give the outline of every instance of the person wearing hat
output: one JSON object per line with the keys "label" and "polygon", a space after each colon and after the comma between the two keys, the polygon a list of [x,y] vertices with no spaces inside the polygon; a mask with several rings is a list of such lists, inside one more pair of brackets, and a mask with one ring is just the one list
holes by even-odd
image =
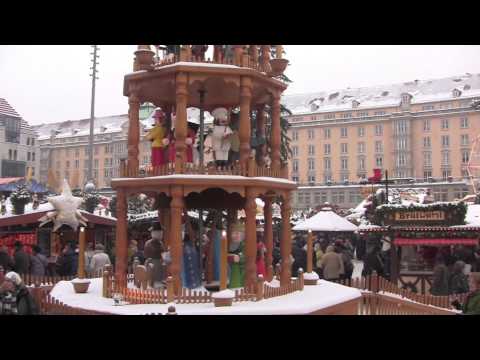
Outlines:
{"label": "person wearing hat", "polygon": [[245,238],[245,229],[243,225],[238,223],[239,224],[234,225],[232,231],[232,238],[229,247],[228,261],[229,263],[229,283],[228,287],[232,289],[244,287],[245,269],[244,240]]}
{"label": "person wearing hat", "polygon": [[205,54],[207,51],[209,46],[207,45],[192,45],[191,48],[192,54],[195,62],[204,62],[205,60]]}
{"label": "person wearing hat", "polygon": [[15,272],[8,272],[5,276],[3,282],[0,287],[0,314],[5,315],[31,315],[38,314],[38,307],[33,298],[33,297],[25,286],[19,274]]}
{"label": "person wearing hat", "polygon": [[15,241],[14,265],[15,271],[20,274],[28,274],[30,269],[30,259],[29,255],[25,252],[23,248],[23,244],[19,241]]}
{"label": "person wearing hat", "polygon": [[[187,136],[185,140],[186,148],[186,163],[193,163],[193,147],[195,142],[197,125],[195,124],[190,119],[187,123]],[[169,131],[167,139],[168,139],[168,161],[175,164],[176,154],[176,147],[175,128],[174,126],[171,131]],[[176,120],[176,115],[172,113],[172,121],[173,127]]]}
{"label": "person wearing hat", "polygon": [[214,118],[214,124],[213,131],[211,135],[212,139],[212,145],[214,153],[215,162],[217,166],[226,166],[228,163],[228,159],[229,151],[231,147],[230,137],[233,133],[233,132],[229,125],[228,111],[224,108],[217,108],[211,113]]}
{"label": "person wearing hat", "polygon": [[144,255],[145,259],[152,263],[154,267],[153,272],[153,276],[152,280],[155,285],[155,282],[162,282],[165,277],[165,272],[163,268],[163,264],[162,255],[164,252],[164,247],[162,242],[163,238],[163,231],[161,225],[158,223],[154,223],[150,229],[151,233],[151,239],[146,242],[144,248]]}
{"label": "person wearing hat", "polygon": [[155,126],[146,134],[146,139],[152,142],[151,149],[151,162],[152,166],[160,166],[166,164],[167,162],[165,151],[168,145],[167,132],[166,125],[166,116],[161,108],[157,108],[154,113],[153,117],[155,120]]}

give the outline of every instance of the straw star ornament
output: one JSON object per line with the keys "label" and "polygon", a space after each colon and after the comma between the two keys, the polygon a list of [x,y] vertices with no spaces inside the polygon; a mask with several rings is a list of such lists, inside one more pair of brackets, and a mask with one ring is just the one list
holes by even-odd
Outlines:
{"label": "straw star ornament", "polygon": [[46,214],[46,215],[38,220],[42,222],[40,226],[52,221],[54,222],[53,232],[57,231],[62,225],[70,226],[75,232],[80,224],[86,226],[87,219],[83,217],[78,208],[83,203],[83,199],[72,195],[68,182],[64,179],[62,194],[54,197],[49,197],[48,200],[56,210]]}

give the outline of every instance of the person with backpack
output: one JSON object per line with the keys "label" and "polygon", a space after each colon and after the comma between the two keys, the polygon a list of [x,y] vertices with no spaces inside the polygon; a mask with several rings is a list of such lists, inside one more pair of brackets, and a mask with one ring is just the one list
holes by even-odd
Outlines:
{"label": "person with backpack", "polygon": [[39,309],[33,297],[24,284],[19,274],[15,272],[10,272],[5,275],[4,281],[0,287],[0,314],[5,315],[34,315],[39,314]]}

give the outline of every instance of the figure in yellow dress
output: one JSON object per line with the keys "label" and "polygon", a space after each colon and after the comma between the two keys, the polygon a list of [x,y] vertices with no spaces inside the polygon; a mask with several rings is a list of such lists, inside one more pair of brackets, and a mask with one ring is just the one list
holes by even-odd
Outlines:
{"label": "figure in yellow dress", "polygon": [[148,133],[146,136],[147,140],[152,141],[152,153],[151,160],[152,166],[158,166],[163,165],[167,163],[167,155],[165,150],[168,145],[168,141],[167,137],[168,133],[165,124],[166,116],[161,108],[157,108],[154,113],[155,125]]}

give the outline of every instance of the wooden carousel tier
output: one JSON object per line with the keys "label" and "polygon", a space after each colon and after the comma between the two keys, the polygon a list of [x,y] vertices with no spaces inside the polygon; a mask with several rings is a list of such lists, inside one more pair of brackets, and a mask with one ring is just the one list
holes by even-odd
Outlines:
{"label": "wooden carousel tier", "polygon": [[168,198],[173,187],[181,187],[183,190],[183,194],[187,201],[186,205],[188,209],[208,205],[212,207],[219,206],[225,208],[242,208],[247,192],[253,192],[258,196],[270,194],[282,196],[286,192],[294,191],[297,187],[296,183],[285,179],[264,177],[250,177],[226,175],[185,175],[172,175],[142,178],[120,178],[112,179],[111,185],[114,190],[122,190],[128,193],[142,193],[155,195],[163,193]]}
{"label": "wooden carousel tier", "polygon": [[145,70],[136,71],[125,76],[123,94],[128,97],[134,91],[142,101],[157,104],[174,104],[176,100],[176,84],[177,74],[186,74],[187,80],[188,104],[192,107],[200,107],[199,90],[205,90],[204,109],[209,111],[219,106],[226,107],[233,107],[238,105],[241,92],[242,81],[248,78],[251,83],[253,105],[269,104],[272,93],[283,92],[287,87],[286,83],[270,77],[266,74],[255,69],[230,65],[208,63],[178,62],[173,64],[155,68],[149,71]]}

